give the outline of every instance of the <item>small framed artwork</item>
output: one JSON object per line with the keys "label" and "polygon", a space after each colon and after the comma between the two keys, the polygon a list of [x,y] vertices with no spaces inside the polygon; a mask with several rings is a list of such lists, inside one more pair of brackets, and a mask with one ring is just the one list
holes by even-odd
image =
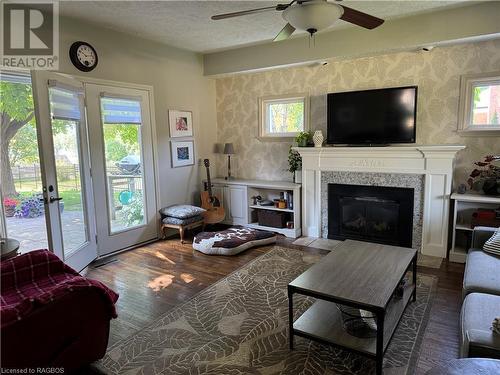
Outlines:
{"label": "small framed artwork", "polygon": [[192,137],[193,133],[192,112],[188,111],[169,110],[169,120],[170,136],[171,138],[188,137]]}
{"label": "small framed artwork", "polygon": [[191,139],[191,141],[171,141],[172,165],[173,168],[185,166],[194,165],[194,143]]}

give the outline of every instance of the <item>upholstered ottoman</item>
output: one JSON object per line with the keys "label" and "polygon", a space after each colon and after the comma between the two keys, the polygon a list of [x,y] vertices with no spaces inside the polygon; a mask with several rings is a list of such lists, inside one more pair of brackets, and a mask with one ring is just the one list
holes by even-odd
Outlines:
{"label": "upholstered ottoman", "polygon": [[215,232],[203,232],[196,235],[193,242],[193,248],[196,250],[209,255],[234,255],[252,247],[270,244],[276,242],[276,235],[270,232],[257,230],[240,226],[235,226],[223,231]]}
{"label": "upholstered ottoman", "polygon": [[500,334],[494,333],[491,328],[493,320],[500,315],[500,296],[478,293],[471,293],[466,296],[462,306],[460,324],[461,337],[460,354],[461,357],[484,357],[500,359]]}
{"label": "upholstered ottoman", "polygon": [[206,210],[202,208],[190,205],[174,205],[163,208],[159,211],[161,216],[161,231],[165,239],[165,229],[169,228],[178,230],[180,235],[181,243],[184,244],[184,235],[185,231],[200,226],[204,227],[204,219],[203,214]]}

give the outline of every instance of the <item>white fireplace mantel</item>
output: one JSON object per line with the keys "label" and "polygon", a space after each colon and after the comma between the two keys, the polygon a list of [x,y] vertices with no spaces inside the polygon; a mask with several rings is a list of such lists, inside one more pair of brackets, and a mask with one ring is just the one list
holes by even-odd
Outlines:
{"label": "white fireplace mantel", "polygon": [[302,226],[304,235],[312,237],[321,237],[321,171],[342,171],[357,172],[418,174],[425,175],[424,204],[421,253],[446,258],[447,248],[449,205],[451,191],[454,158],[457,152],[466,147],[462,145],[413,145],[409,146],[363,147],[296,147],[302,158]]}

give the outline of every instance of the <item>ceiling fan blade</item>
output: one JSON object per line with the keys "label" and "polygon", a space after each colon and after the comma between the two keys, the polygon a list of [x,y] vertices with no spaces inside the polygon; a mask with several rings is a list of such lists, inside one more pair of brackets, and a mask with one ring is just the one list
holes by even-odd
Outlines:
{"label": "ceiling fan blade", "polygon": [[345,21],[369,29],[373,29],[381,25],[385,20],[370,15],[356,10],[339,4],[337,5],[341,6],[344,10],[344,14],[339,18]]}
{"label": "ceiling fan blade", "polygon": [[289,38],[296,29],[289,23],[288,22],[285,26],[277,35],[273,40],[273,42],[281,41],[286,39]]}
{"label": "ceiling fan blade", "polygon": [[264,12],[271,10],[284,10],[283,6],[288,6],[288,4],[282,5],[283,4],[278,4],[278,5],[247,10],[235,12],[216,15],[215,15],[210,18],[213,20],[219,20],[224,19],[252,14]]}

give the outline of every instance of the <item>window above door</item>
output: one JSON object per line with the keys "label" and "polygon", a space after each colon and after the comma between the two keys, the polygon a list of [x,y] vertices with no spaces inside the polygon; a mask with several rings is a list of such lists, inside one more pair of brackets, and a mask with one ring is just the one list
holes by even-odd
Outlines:
{"label": "window above door", "polygon": [[300,132],[308,130],[308,123],[309,109],[308,96],[305,94],[292,94],[290,95],[284,95],[264,97],[259,99],[259,139],[264,140],[278,141],[281,140],[290,141],[290,139],[295,137]]}
{"label": "window above door", "polygon": [[458,131],[464,135],[492,135],[496,136],[500,135],[500,72],[493,72],[484,74],[466,75],[461,77],[459,116]]}

